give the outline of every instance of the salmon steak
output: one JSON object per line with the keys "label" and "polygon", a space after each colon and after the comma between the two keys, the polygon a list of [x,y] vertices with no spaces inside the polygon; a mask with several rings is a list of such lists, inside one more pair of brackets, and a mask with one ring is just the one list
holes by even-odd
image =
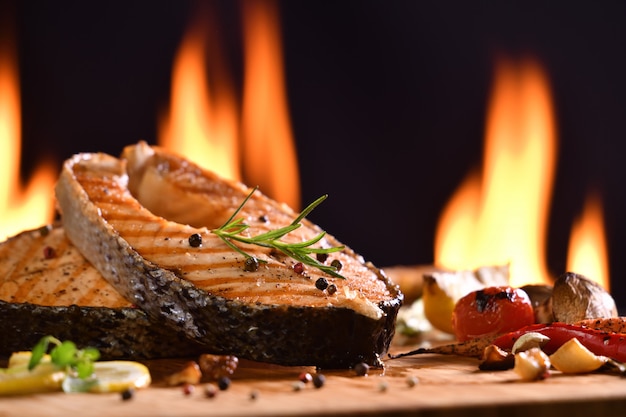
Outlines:
{"label": "salmon steak", "polygon": [[91,265],[68,239],[62,227],[56,223],[33,230],[25,231],[0,243],[0,335],[0,357],[8,357],[14,352],[32,349],[44,335],[53,335],[61,340],[70,340],[81,346],[97,347],[104,359],[133,358],[146,359],[168,357],[192,356],[203,352],[204,348],[181,334],[164,330],[162,326],[154,324],[143,311],[135,307],[104,279],[97,269]]}
{"label": "salmon steak", "polygon": [[[395,320],[403,299],[402,293],[384,272],[305,218],[271,245],[237,241],[219,234],[226,223],[234,219],[242,226],[240,237],[257,237],[290,226],[300,216],[288,207],[238,182],[227,180],[163,149],[140,142],[125,148],[120,158],[100,153],[76,154],[64,163],[56,188],[56,196],[66,234],[80,252],[124,298],[143,310],[151,320],[204,345],[209,353],[237,355],[242,358],[285,365],[313,365],[326,368],[347,368],[361,361],[379,367],[395,332]],[[296,249],[310,245],[315,249],[332,249],[311,263],[299,261],[282,248]]]}

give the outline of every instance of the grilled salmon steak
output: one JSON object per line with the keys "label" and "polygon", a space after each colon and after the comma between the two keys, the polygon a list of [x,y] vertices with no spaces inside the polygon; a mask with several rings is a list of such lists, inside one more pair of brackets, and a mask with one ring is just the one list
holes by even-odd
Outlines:
{"label": "grilled salmon steak", "polygon": [[68,240],[62,227],[56,224],[21,233],[0,244],[0,357],[9,357],[14,351],[29,350],[45,335],[53,335],[62,340],[72,340],[80,346],[91,346],[99,349],[103,358],[153,358],[189,356],[204,352],[204,348],[179,333],[168,331],[150,321],[144,312],[136,308],[108,283]]}
{"label": "grilled salmon steak", "polygon": [[[256,236],[290,225],[299,215],[289,208],[239,183],[223,179],[178,156],[142,142],[125,148],[121,159],[99,153],[77,154],[65,162],[55,190],[64,227],[69,238],[81,252],[122,295],[147,313],[151,320],[162,323],[205,345],[212,353],[234,354],[243,358],[286,365],[313,365],[321,367],[348,367],[362,361],[378,366],[393,336],[397,312],[402,302],[402,294],[383,272],[328,234],[314,244],[320,248],[342,247],[319,261],[336,267],[337,275],[303,264],[271,246],[226,241],[215,233],[235,213],[247,227],[243,233],[247,236]],[[323,231],[305,218],[298,228],[280,238],[281,243],[296,245],[314,238]],[[250,268],[250,259],[260,261]]]}

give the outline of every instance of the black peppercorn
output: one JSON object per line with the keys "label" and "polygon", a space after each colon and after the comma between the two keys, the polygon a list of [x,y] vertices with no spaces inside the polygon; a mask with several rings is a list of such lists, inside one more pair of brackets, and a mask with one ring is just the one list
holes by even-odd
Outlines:
{"label": "black peppercorn", "polygon": [[327,291],[329,295],[333,295],[337,290],[337,288],[335,284],[330,284],[327,289]]}
{"label": "black peppercorn", "polygon": [[254,272],[258,270],[259,266],[259,262],[257,258],[255,257],[247,257],[245,261],[245,263],[244,270],[248,272]]}
{"label": "black peppercorn", "polygon": [[125,390],[121,392],[121,397],[123,401],[126,401],[131,400],[134,394],[134,390],[130,388],[129,389],[125,389]]}
{"label": "black peppercorn", "polygon": [[195,233],[191,235],[188,240],[191,247],[200,247],[202,244],[202,237],[200,234],[196,233]]}
{"label": "black peppercorn", "polygon": [[313,376],[313,384],[315,388],[320,388],[324,385],[326,377],[322,374],[316,374],[314,375]]}
{"label": "black peppercorn", "polygon": [[228,377],[224,376],[223,376],[219,378],[217,382],[218,384],[218,388],[223,391],[228,389],[230,386],[231,381]]}
{"label": "black peppercorn", "polygon": [[369,370],[369,366],[368,364],[364,362],[360,362],[355,365],[353,369],[354,369],[354,371],[357,376],[364,376],[368,375]]}
{"label": "black peppercorn", "polygon": [[335,259],[331,262],[331,266],[335,268],[336,268],[337,271],[340,271],[342,268],[342,264],[340,260]]}
{"label": "black peppercorn", "polygon": [[327,260],[328,256],[328,254],[326,253],[317,253],[316,256],[317,260],[321,263],[323,263]]}
{"label": "black peppercorn", "polygon": [[321,277],[317,279],[315,284],[316,288],[317,288],[323,291],[324,290],[329,286],[329,284],[326,278],[322,277]]}

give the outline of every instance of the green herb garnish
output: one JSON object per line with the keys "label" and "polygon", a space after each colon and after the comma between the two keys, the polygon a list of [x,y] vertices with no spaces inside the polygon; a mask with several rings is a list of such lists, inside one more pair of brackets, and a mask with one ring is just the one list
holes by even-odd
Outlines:
{"label": "green herb garnish", "polygon": [[343,250],[344,246],[328,248],[316,248],[311,246],[318,242],[325,236],[326,232],[322,232],[312,239],[296,243],[287,243],[279,239],[302,226],[301,221],[316,207],[329,196],[323,195],[307,206],[293,222],[287,226],[266,232],[253,237],[245,236],[241,234],[250,227],[245,224],[243,218],[235,218],[236,216],[258,188],[256,186],[247,196],[224,225],[211,231],[222,239],[227,245],[247,258],[254,258],[258,261],[266,263],[266,261],[254,257],[235,245],[234,241],[275,249],[303,264],[314,267],[334,277],[344,279],[346,278],[338,273],[338,267],[323,264],[310,256],[310,254],[327,254]]}
{"label": "green herb garnish", "polygon": [[50,351],[50,356],[51,362],[60,368],[73,372],[79,378],[84,379],[90,377],[93,373],[94,367],[93,363],[99,359],[101,353],[95,348],[78,349],[74,343],[70,341],[61,341],[52,336],[44,336],[32,350],[31,357],[27,369],[32,370],[40,363],[44,356],[48,351],[49,345],[53,343],[54,347]]}

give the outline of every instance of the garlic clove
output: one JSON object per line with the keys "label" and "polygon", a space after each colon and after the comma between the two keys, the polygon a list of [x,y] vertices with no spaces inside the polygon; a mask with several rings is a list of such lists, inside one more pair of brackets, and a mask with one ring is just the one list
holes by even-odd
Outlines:
{"label": "garlic clove", "polygon": [[535,347],[515,354],[515,361],[514,370],[520,377],[524,381],[533,381],[545,379],[550,375],[550,358],[539,348]]}

